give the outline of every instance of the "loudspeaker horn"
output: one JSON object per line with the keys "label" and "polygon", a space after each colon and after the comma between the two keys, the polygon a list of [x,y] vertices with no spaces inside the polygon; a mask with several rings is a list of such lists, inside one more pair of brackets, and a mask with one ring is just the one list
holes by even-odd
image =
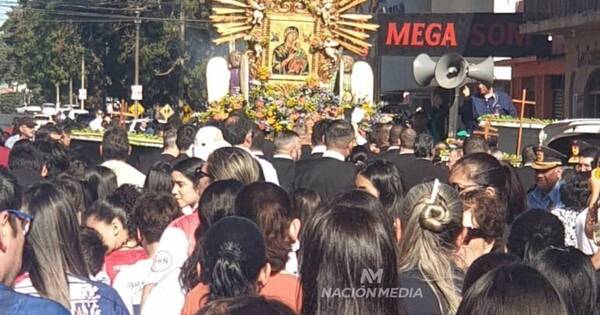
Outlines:
{"label": "loudspeaker horn", "polygon": [[421,53],[416,58],[413,62],[413,73],[416,83],[421,86],[428,86],[435,75],[436,64],[427,54]]}
{"label": "loudspeaker horn", "polygon": [[440,87],[447,89],[453,89],[463,84],[467,76],[469,65],[465,58],[456,53],[448,53],[441,57],[438,61],[435,67],[435,77]]}
{"label": "loudspeaker horn", "polygon": [[492,84],[493,82],[494,63],[492,57],[488,57],[487,59],[482,62],[478,64],[469,64],[467,76],[475,80]]}

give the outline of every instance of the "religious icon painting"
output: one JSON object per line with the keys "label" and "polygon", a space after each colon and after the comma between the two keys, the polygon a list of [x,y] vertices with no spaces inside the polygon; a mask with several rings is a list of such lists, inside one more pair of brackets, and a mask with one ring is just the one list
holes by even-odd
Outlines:
{"label": "religious icon painting", "polygon": [[310,52],[311,46],[311,40],[315,33],[315,23],[314,18],[307,16],[272,16],[270,20],[270,32],[271,34],[268,46],[268,66],[271,72],[271,79],[277,81],[281,80],[286,81],[306,80],[315,65],[315,59]]}

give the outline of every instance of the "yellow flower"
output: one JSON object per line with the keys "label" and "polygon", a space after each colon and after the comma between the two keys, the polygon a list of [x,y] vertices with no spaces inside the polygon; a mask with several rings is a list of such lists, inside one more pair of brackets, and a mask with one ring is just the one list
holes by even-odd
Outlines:
{"label": "yellow flower", "polygon": [[257,72],[257,77],[259,81],[268,81],[270,77],[270,73],[269,68],[262,66],[264,67],[259,68]]}

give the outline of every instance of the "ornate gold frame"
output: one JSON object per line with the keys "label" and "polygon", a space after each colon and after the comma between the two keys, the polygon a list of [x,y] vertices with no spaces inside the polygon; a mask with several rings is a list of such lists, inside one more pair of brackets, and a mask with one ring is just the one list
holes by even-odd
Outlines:
{"label": "ornate gold frame", "polygon": [[293,25],[294,22],[313,23],[312,29],[314,30],[310,39],[310,49],[306,52],[309,56],[309,75],[316,78],[325,83],[330,82],[339,64],[342,49],[360,55],[366,55],[371,46],[368,42],[369,32],[378,30],[378,25],[367,23],[372,19],[372,15],[354,14],[348,12],[367,0],[214,0],[224,6],[212,8],[214,13],[210,18],[217,31],[222,36],[212,41],[216,44],[234,42],[241,39],[246,41],[248,48],[247,52],[251,66],[251,74],[255,75],[261,70],[271,72],[270,81],[277,83],[297,83],[306,81],[307,76],[287,75],[272,74],[272,51],[271,29],[273,23],[280,23]]}

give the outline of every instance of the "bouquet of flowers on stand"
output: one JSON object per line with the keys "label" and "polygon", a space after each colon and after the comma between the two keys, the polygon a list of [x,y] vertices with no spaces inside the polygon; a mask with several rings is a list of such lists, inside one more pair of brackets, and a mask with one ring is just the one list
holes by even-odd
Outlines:
{"label": "bouquet of flowers on stand", "polygon": [[368,102],[340,102],[338,96],[319,84],[316,79],[309,78],[304,85],[282,84],[261,84],[252,89],[249,96],[249,102],[246,102],[242,96],[227,96],[217,102],[210,104],[205,112],[198,115],[200,121],[224,121],[232,111],[242,110],[265,132],[288,130],[293,130],[296,125],[310,126],[320,119],[329,118],[342,118],[345,110],[350,108],[361,107],[365,112],[365,116],[369,118],[377,117],[379,108],[375,105]]}

